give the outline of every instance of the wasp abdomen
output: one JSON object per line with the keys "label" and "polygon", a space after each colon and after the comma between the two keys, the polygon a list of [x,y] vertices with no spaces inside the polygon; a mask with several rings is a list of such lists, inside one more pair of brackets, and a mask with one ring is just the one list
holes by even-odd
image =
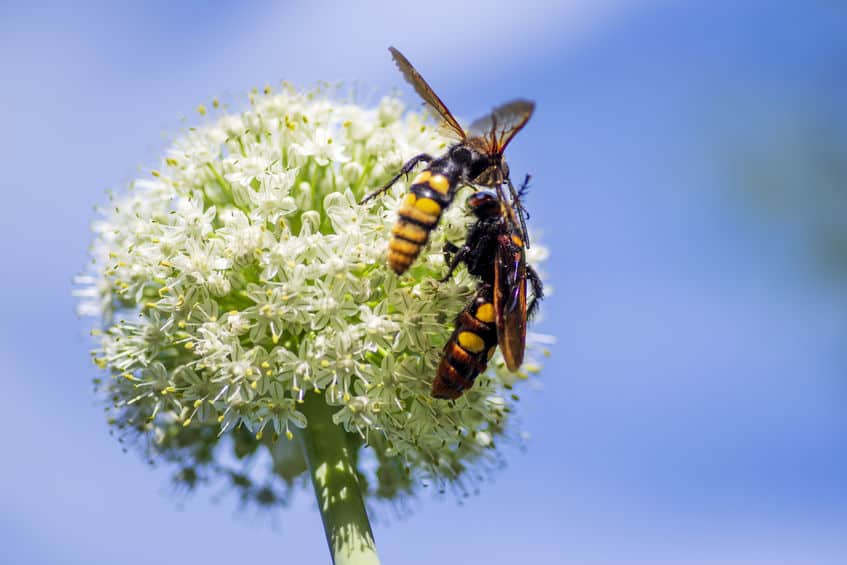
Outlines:
{"label": "wasp abdomen", "polygon": [[496,317],[492,297],[492,289],[490,285],[483,285],[467,307],[461,312],[456,321],[456,328],[444,348],[444,352],[432,388],[432,396],[436,398],[449,399],[458,398],[466,390],[471,388],[476,377],[486,369],[487,364],[497,347]]}
{"label": "wasp abdomen", "polygon": [[455,184],[455,178],[434,171],[430,168],[423,171],[414,179],[409,191],[404,198],[398,211],[398,218],[393,228],[388,253],[388,264],[395,273],[403,274],[415,260],[428,240],[429,234],[437,225],[443,210],[452,202]]}

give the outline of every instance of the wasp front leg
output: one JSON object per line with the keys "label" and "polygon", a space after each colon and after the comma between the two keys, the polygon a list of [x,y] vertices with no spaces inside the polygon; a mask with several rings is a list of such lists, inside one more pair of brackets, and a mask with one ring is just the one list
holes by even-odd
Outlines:
{"label": "wasp front leg", "polygon": [[434,159],[430,154],[423,153],[413,157],[403,165],[400,171],[381,188],[371,193],[361,200],[358,204],[364,204],[375,197],[387,191],[399,180],[401,176],[407,175],[421,162],[429,163]]}
{"label": "wasp front leg", "polygon": [[466,245],[462,246],[461,248],[450,242],[446,242],[444,246],[444,258],[449,267],[447,274],[439,282],[445,282],[451,278],[453,273],[460,263],[464,261],[469,251],[469,247]]}

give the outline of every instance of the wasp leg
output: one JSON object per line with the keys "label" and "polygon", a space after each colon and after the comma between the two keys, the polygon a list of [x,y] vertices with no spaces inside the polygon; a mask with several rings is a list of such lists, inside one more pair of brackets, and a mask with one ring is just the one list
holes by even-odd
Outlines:
{"label": "wasp leg", "polygon": [[533,297],[532,301],[527,309],[527,318],[532,318],[537,311],[538,303],[544,297],[543,284],[538,274],[531,266],[527,266],[526,271],[527,278],[532,287]]}
{"label": "wasp leg", "polygon": [[470,249],[466,244],[460,248],[450,242],[446,242],[444,248],[445,262],[449,264],[449,269],[447,273],[439,282],[445,282],[451,278],[453,273],[460,263],[464,261]]}
{"label": "wasp leg", "polygon": [[445,262],[446,263],[450,264],[454,255],[461,249],[458,246],[449,241],[444,243],[443,251]]}
{"label": "wasp leg", "polygon": [[401,176],[407,175],[421,162],[430,163],[434,158],[428,154],[423,153],[413,157],[405,163],[399,172],[387,183],[379,189],[371,193],[361,200],[358,204],[363,204],[388,190],[398,181]]}

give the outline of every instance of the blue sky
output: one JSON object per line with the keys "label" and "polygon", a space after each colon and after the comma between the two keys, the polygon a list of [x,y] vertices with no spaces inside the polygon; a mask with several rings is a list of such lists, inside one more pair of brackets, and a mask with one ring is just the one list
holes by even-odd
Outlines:
{"label": "blue sky", "polygon": [[[70,279],[84,264],[93,206],[108,188],[120,188],[152,162],[196,104],[217,95],[235,102],[247,88],[286,79],[306,85],[320,79],[362,81],[379,94],[395,87],[414,100],[389,60],[387,45],[401,47],[460,116],[471,119],[512,96],[536,99],[538,112],[508,150],[512,170],[533,172],[532,225],[554,254],[547,266],[553,290],[538,329],[559,338],[537,389],[523,392],[519,425],[533,436],[526,452],[510,451],[508,466],[463,504],[425,495],[407,519],[380,520],[374,530],[384,563],[479,562],[604,563],[843,563],[847,558],[847,375],[845,304],[838,280],[824,278],[809,255],[808,228],[790,211],[770,215],[743,180],[754,164],[743,158],[750,149],[764,152],[808,120],[822,119],[845,139],[847,12],[838,2],[765,3],[584,0],[569,2],[418,3],[376,2],[365,8],[322,3],[140,3],[135,5],[12,3],[0,5],[0,106],[2,175],[2,292],[6,314],[0,326],[3,396],[4,463],[0,468],[0,544],[9,563],[158,563],[243,561],[326,562],[323,532],[308,492],[276,517],[237,511],[232,500],[212,504],[208,492],[183,501],[169,490],[166,471],[149,469],[135,453],[125,454],[108,432],[89,385],[92,375],[85,324],[74,316]],[[777,165],[814,199],[815,178],[800,157]]]}

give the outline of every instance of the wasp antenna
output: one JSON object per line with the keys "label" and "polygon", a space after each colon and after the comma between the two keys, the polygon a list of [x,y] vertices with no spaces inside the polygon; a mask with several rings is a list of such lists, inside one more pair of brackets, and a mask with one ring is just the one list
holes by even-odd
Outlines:
{"label": "wasp antenna", "polygon": [[[518,195],[521,200],[521,202],[528,192],[530,186],[530,182],[532,178],[531,174],[526,174],[523,183],[518,191]],[[531,216],[528,210],[521,205],[521,209],[523,213],[525,220],[530,220]]]}
{"label": "wasp antenna", "polygon": [[524,240],[525,246],[528,250],[530,246],[529,236],[526,226],[526,219],[528,216],[520,200],[522,195],[528,186],[528,181],[531,175],[527,175],[521,188],[520,191],[516,191],[511,179],[507,177],[506,180],[509,190],[513,207],[517,215],[520,226],[521,234]]}
{"label": "wasp antenna", "polygon": [[520,187],[517,191],[517,198],[520,199],[524,197],[528,193],[530,186],[530,182],[532,178],[531,174],[527,174],[524,179]]}

